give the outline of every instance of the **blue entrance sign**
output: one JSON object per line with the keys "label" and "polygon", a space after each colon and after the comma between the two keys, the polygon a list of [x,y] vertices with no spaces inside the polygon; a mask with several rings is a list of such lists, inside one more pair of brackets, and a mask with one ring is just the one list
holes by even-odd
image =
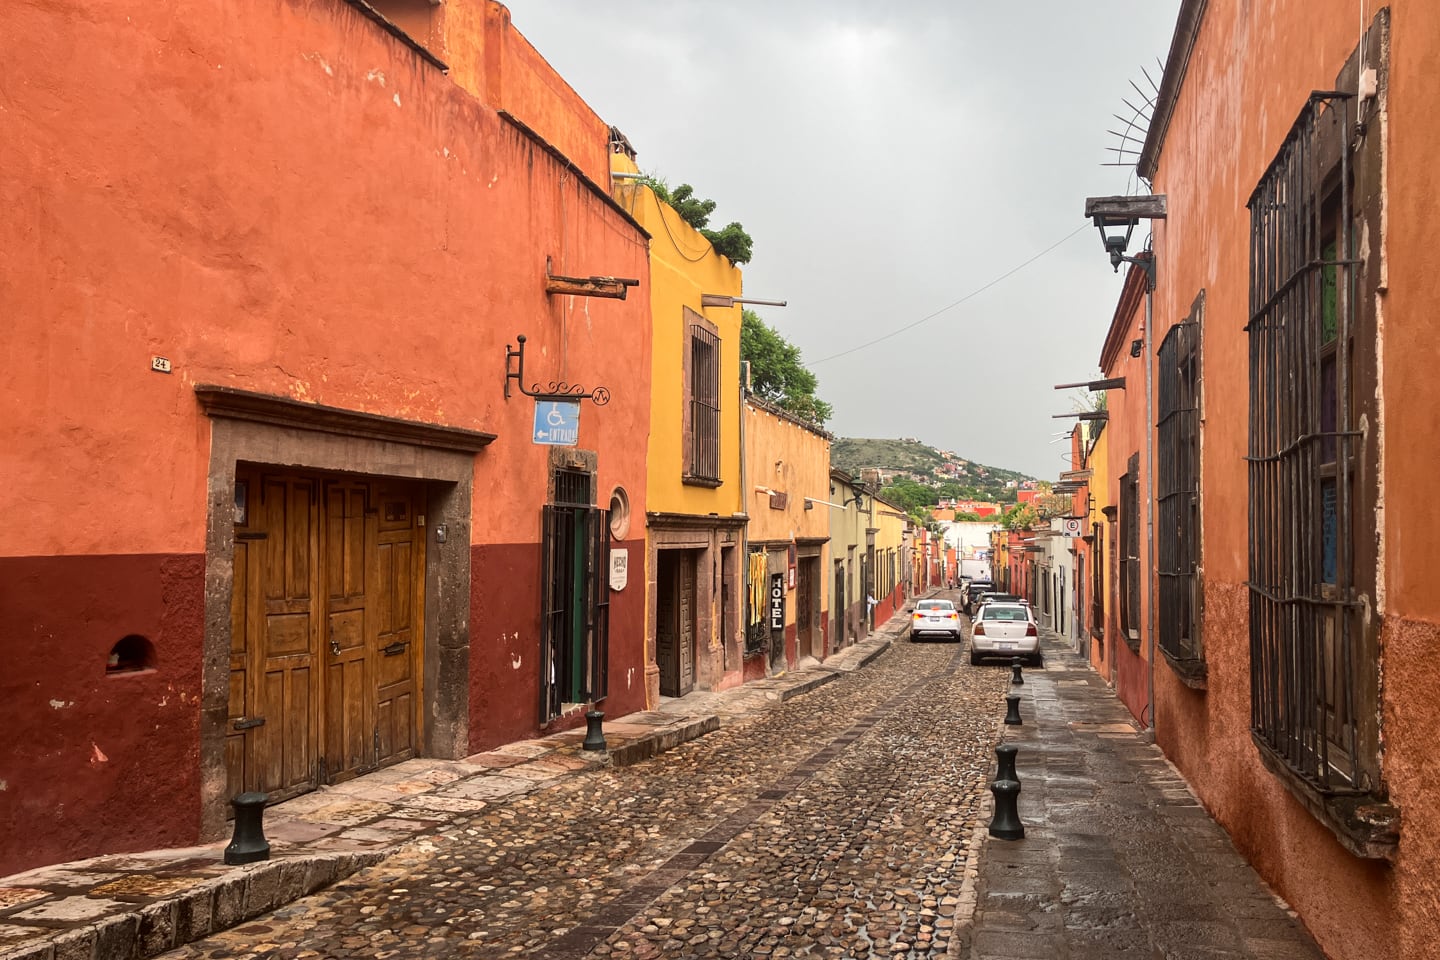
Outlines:
{"label": "blue entrance sign", "polygon": [[534,443],[545,445],[577,445],[578,436],[580,405],[579,401],[563,401],[537,400],[535,405],[534,426],[532,437]]}

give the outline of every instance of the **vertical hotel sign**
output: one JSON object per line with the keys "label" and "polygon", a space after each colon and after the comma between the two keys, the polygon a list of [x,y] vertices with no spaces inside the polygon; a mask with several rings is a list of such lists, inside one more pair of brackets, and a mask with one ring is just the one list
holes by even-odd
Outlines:
{"label": "vertical hotel sign", "polygon": [[772,630],[783,630],[785,626],[785,600],[786,594],[785,575],[776,573],[770,576],[769,607],[769,625]]}

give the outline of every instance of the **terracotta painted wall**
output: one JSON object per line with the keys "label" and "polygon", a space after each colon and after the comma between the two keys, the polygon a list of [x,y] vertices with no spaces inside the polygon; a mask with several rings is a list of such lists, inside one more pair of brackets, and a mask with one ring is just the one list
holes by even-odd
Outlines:
{"label": "terracotta painted wall", "polygon": [[[0,14],[0,35],[47,38],[7,52],[0,131],[10,150],[0,175],[1,227],[0,297],[14,321],[0,328],[0,351],[29,360],[7,368],[0,413],[9,428],[0,477],[9,519],[0,537],[8,584],[39,583],[67,602],[38,610],[12,585],[1,596],[6,648],[30,643],[36,654],[0,679],[0,722],[38,747],[0,760],[0,824],[66,836],[80,819],[97,824],[66,842],[74,855],[101,852],[90,840],[132,798],[130,828],[104,831],[108,850],[185,840],[193,822],[200,620],[192,612],[202,588],[209,425],[192,395],[195,384],[214,383],[384,415],[494,432],[500,437],[477,458],[472,543],[512,554],[494,563],[505,572],[537,561],[547,452],[530,444],[531,401],[502,398],[503,347],[519,332],[530,336],[527,374],[611,387],[611,405],[583,410],[579,446],[599,452],[600,497],[622,484],[643,513],[649,408],[648,265],[644,233],[583,177],[349,6],[327,0],[288,0],[239,10],[228,0],[198,0],[174,9],[136,2],[8,4]],[[538,647],[538,604],[507,610],[498,600],[472,611],[476,684],[517,654],[532,659]],[[640,293],[625,302],[545,297],[541,283],[547,254],[561,273],[641,277]],[[157,648],[156,676],[105,680],[102,665],[111,644],[125,633],[143,632]],[[167,776],[166,789],[131,793],[158,772]],[[152,354],[170,358],[173,374],[150,372]],[[479,591],[510,591],[504,578],[479,581]],[[65,806],[63,816],[41,822],[33,812]],[[109,759],[93,762],[92,739]]]}
{"label": "terracotta painted wall", "polygon": [[[1117,695],[1141,724],[1149,722],[1149,605],[1153,590],[1153,566],[1145,522],[1147,456],[1146,452],[1145,357],[1131,357],[1131,342],[1143,336],[1144,309],[1142,271],[1127,272],[1125,289],[1099,364],[1106,377],[1126,377],[1126,389],[1108,391],[1107,488],[1103,495],[1110,503],[1120,504],[1120,480],[1127,471],[1129,457],[1138,453],[1139,512],[1135,520],[1140,526],[1139,569],[1148,577],[1140,592],[1139,624],[1140,644],[1138,653],[1126,644],[1120,622],[1121,593],[1117,566],[1111,594],[1114,604],[1108,632],[1116,641],[1110,645],[1114,653],[1114,682]],[[1118,522],[1114,528],[1118,537],[1120,528]]]}
{"label": "terracotta painted wall", "polygon": [[1431,211],[1440,184],[1435,158],[1440,132],[1433,120],[1433,65],[1440,52],[1440,9],[1425,0],[1397,0],[1389,4],[1391,43],[1385,117],[1374,117],[1369,136],[1385,128],[1384,238],[1368,237],[1370,256],[1383,256],[1386,283],[1376,302],[1381,315],[1381,416],[1379,425],[1384,504],[1376,519],[1383,557],[1376,605],[1384,618],[1381,638],[1383,770],[1393,800],[1402,810],[1401,841],[1393,865],[1354,858],[1262,765],[1249,739],[1249,686],[1247,564],[1246,477],[1247,367],[1248,196],[1278,149],[1310,90],[1330,88],[1380,5],[1324,0],[1281,0],[1263,5],[1211,0],[1158,165],[1154,186],[1169,197],[1170,220],[1155,231],[1162,279],[1157,294],[1157,344],[1168,324],[1182,318],[1199,290],[1206,295],[1202,357],[1205,399],[1202,464],[1207,692],[1196,695],[1163,669],[1157,671],[1159,741],[1266,878],[1287,898],[1332,957],[1429,957],[1440,938],[1440,884],[1431,865],[1440,854],[1440,768],[1433,745],[1440,709],[1434,696],[1440,599],[1432,584],[1440,562],[1440,509],[1430,488],[1440,458],[1423,438],[1440,408],[1440,387],[1434,374],[1433,304],[1440,293]]}

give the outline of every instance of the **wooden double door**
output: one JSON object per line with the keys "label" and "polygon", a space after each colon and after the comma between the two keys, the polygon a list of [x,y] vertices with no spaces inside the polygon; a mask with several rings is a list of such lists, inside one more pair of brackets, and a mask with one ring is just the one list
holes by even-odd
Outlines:
{"label": "wooden double door", "polygon": [[229,708],[225,738],[229,793],[260,790],[276,801],[414,756],[420,739],[425,540],[422,491],[415,484],[374,478],[306,475],[243,467],[237,471],[231,634]]}

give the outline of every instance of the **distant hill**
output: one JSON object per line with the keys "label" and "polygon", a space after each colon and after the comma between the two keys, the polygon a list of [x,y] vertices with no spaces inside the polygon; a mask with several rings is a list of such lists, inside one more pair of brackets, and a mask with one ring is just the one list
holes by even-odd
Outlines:
{"label": "distant hill", "polygon": [[885,483],[898,476],[937,488],[943,496],[999,502],[1015,502],[1017,485],[1035,479],[1023,473],[970,461],[953,452],[939,449],[915,439],[836,438],[831,447],[831,466],[858,477],[866,469],[879,469]]}

